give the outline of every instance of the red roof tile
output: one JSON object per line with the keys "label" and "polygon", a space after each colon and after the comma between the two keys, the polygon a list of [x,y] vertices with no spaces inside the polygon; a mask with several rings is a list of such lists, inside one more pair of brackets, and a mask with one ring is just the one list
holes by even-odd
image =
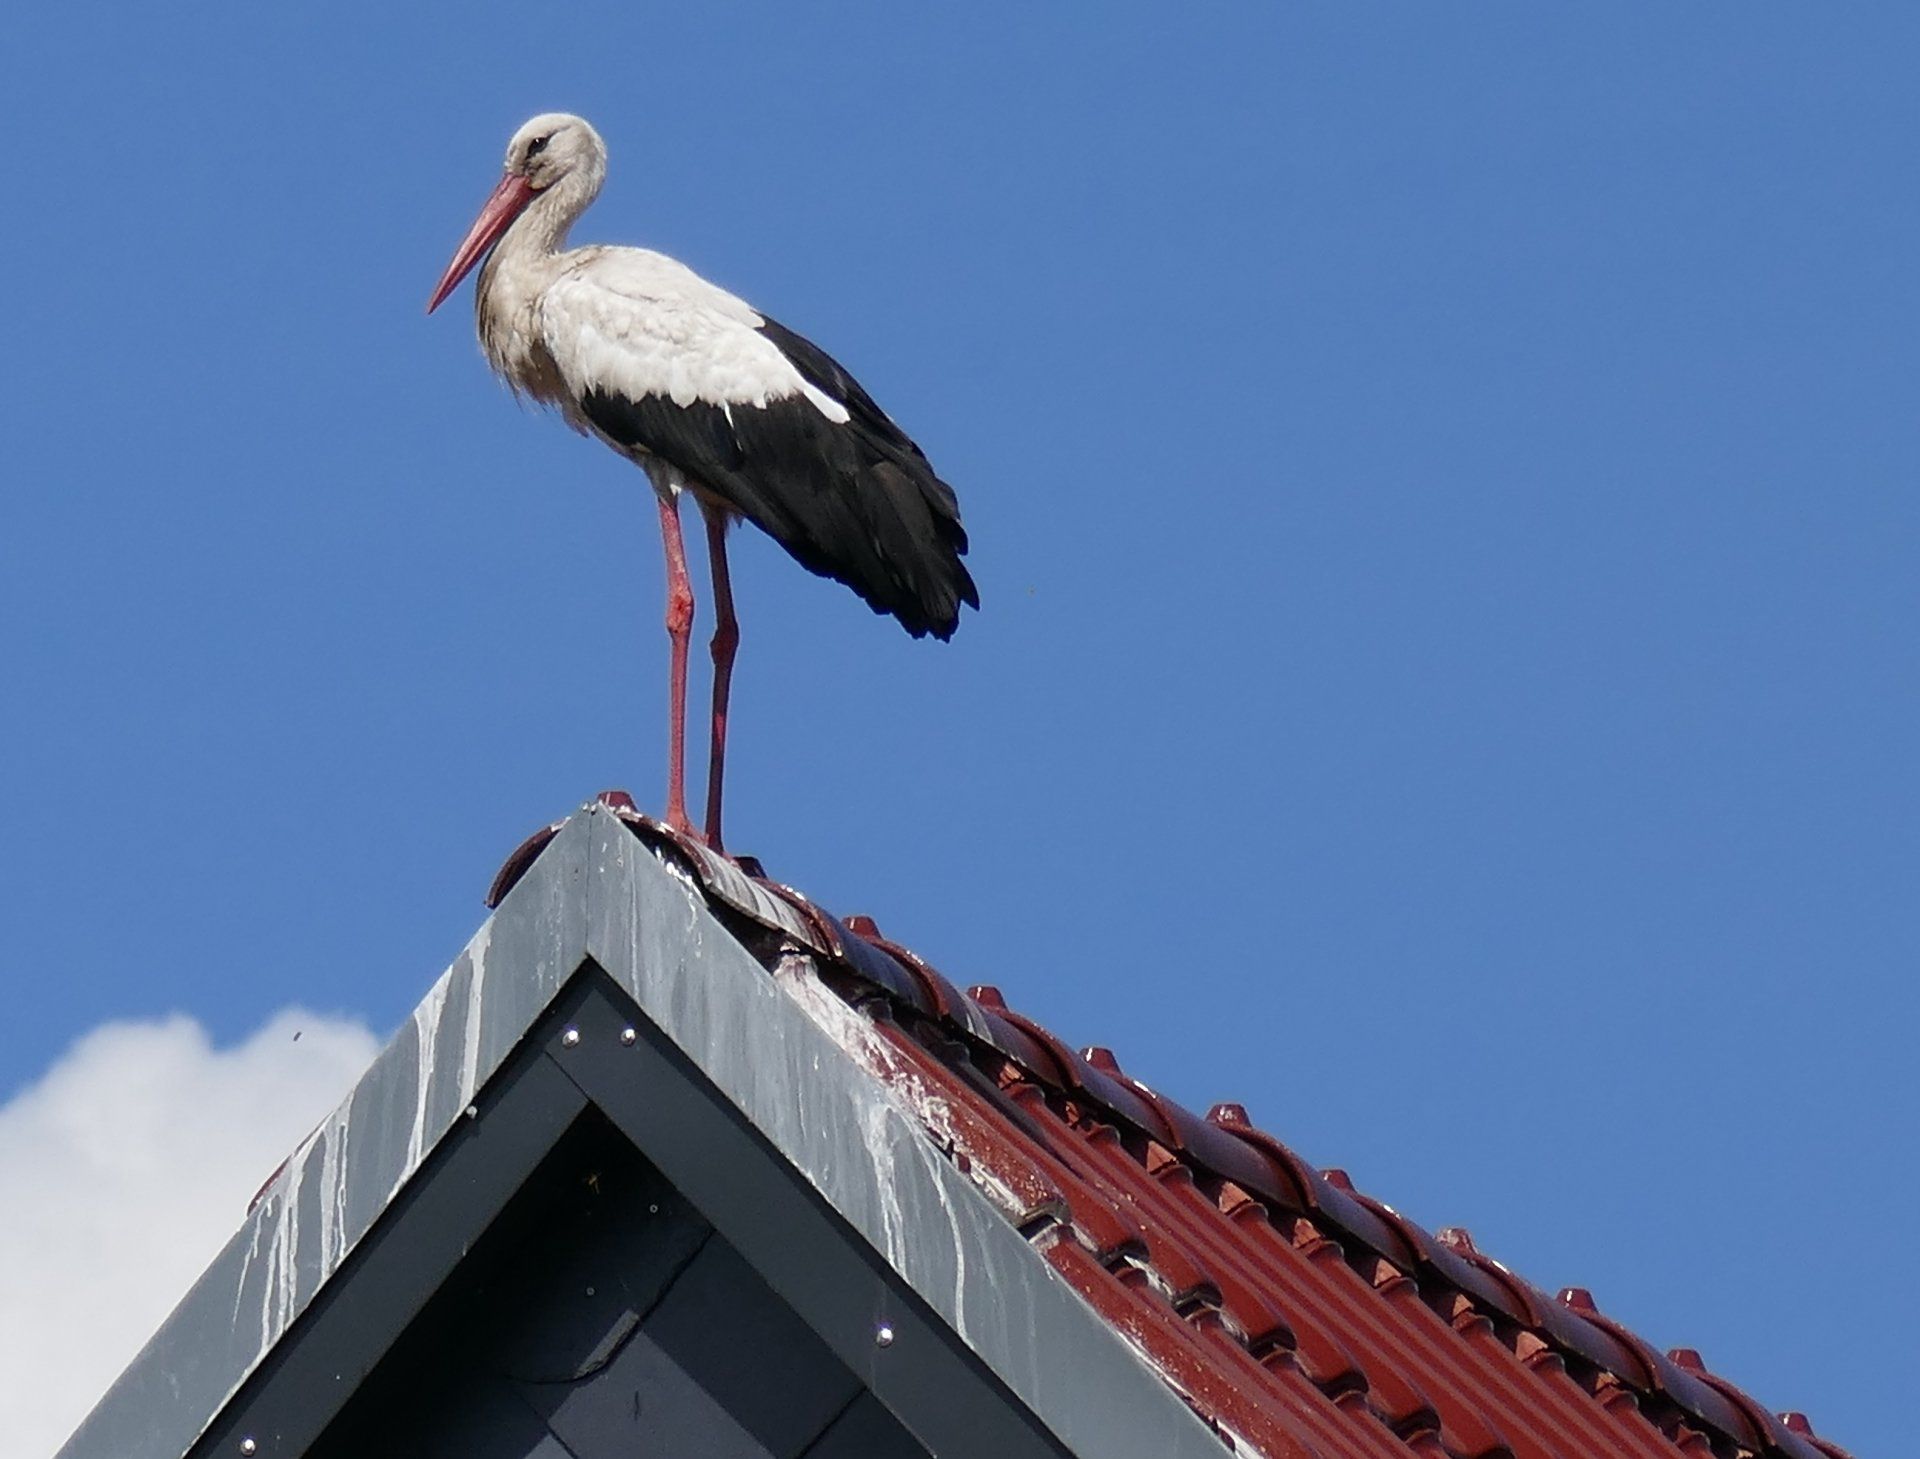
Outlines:
{"label": "red roof tile", "polygon": [[[1460,1227],[1429,1234],[1331,1169],[1319,1172],[1229,1103],[1198,1116],[1127,1076],[1109,1050],[1073,1051],[986,986],[961,992],[921,958],[885,939],[870,918],[834,919],[798,895],[639,815],[622,795],[602,797],[647,842],[679,856],[721,911],[814,951],[819,980],[863,1014],[878,1036],[849,1051],[928,1116],[930,1133],[1070,1284],[1238,1451],[1276,1456],[1568,1459],[1578,1456],[1847,1459],[1798,1413],[1774,1416],[1683,1349],[1664,1355],[1599,1312],[1588,1293],[1570,1288],[1552,1299],[1482,1253]],[[489,900],[496,903],[544,845],[536,836],[505,866]]]}

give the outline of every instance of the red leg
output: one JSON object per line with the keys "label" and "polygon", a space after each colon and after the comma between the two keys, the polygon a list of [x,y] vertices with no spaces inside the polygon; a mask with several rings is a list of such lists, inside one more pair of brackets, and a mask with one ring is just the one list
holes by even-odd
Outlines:
{"label": "red leg", "polygon": [[739,631],[733,604],[725,543],[728,520],[726,510],[701,502],[706,524],[717,619],[711,643],[714,668],[706,825],[707,843],[716,851],[722,850],[722,793],[731,673],[739,641]]}
{"label": "red leg", "polygon": [[661,521],[666,554],[667,590],[665,622],[671,645],[670,695],[669,777],[666,824],[679,831],[692,831],[684,800],[684,738],[687,655],[694,610],[694,599],[687,568],[677,495],[662,494],[659,499]]}

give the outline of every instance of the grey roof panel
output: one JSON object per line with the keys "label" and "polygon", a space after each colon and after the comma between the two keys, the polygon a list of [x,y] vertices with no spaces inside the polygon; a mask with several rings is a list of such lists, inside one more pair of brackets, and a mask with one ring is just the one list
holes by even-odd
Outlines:
{"label": "grey roof panel", "polygon": [[[602,967],[670,1043],[1066,1448],[1077,1453],[1218,1459],[1221,1442],[934,1145],[913,1113],[864,1071],[822,1024],[831,1015],[797,995],[797,980],[770,975],[713,916],[700,893],[599,806],[572,817],[340,1106],[299,1149],[215,1262],[66,1445],[59,1459],[179,1459],[220,1413],[437,1146],[456,1128],[487,1081],[584,963]],[[782,1292],[800,1310],[826,1294]]]}

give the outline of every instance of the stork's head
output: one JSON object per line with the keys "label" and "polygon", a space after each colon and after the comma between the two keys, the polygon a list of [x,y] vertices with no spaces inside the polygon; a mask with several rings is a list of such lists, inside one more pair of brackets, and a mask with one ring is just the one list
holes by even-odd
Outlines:
{"label": "stork's head", "polygon": [[542,194],[555,194],[544,210],[555,225],[548,239],[562,237],[574,218],[597,194],[605,174],[606,148],[595,129],[581,117],[564,113],[547,113],[532,118],[517,131],[507,147],[504,174],[445,271],[427,307],[428,314],[436,309],[524,211]]}
{"label": "stork's head", "polygon": [[597,131],[581,117],[564,113],[545,113],[523,124],[508,144],[504,167],[506,175],[524,178],[534,191],[544,190],[567,176],[582,173],[597,179],[605,174],[606,148]]}

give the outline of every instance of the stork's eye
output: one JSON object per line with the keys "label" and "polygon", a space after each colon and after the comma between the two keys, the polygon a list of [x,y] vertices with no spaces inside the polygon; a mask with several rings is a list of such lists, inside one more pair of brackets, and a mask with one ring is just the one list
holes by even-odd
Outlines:
{"label": "stork's eye", "polygon": [[550,135],[533,139],[528,145],[526,155],[529,161],[541,154],[551,139]]}

